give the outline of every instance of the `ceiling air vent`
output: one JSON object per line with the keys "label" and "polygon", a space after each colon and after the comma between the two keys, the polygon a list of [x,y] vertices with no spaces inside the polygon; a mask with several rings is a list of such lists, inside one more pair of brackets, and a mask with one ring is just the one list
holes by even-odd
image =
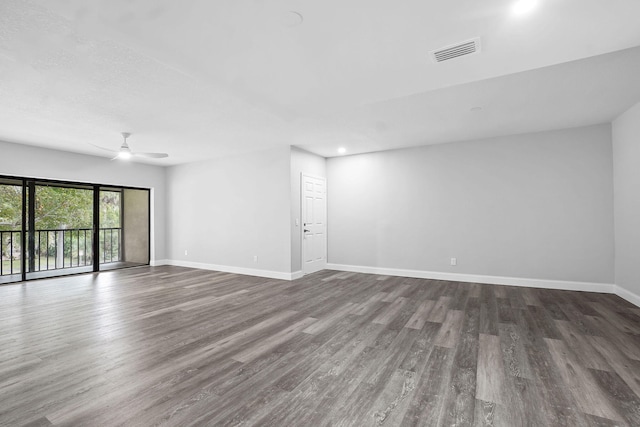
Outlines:
{"label": "ceiling air vent", "polygon": [[476,38],[471,40],[466,41],[445,47],[431,52],[432,57],[435,62],[444,62],[459,57],[479,53],[481,50],[480,38]]}

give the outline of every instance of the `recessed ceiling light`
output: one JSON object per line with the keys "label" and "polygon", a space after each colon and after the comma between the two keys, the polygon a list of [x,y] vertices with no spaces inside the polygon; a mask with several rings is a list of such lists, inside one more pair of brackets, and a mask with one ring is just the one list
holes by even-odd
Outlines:
{"label": "recessed ceiling light", "polygon": [[513,4],[512,9],[513,14],[518,15],[522,15],[527,13],[533,10],[538,4],[538,0],[518,0]]}
{"label": "recessed ceiling light", "polygon": [[337,150],[339,154],[345,154],[346,152],[346,148],[344,147],[339,147],[341,148],[337,148],[339,149]]}
{"label": "recessed ceiling light", "polygon": [[470,109],[471,112],[478,112],[482,110],[482,107],[478,106],[475,106]]}

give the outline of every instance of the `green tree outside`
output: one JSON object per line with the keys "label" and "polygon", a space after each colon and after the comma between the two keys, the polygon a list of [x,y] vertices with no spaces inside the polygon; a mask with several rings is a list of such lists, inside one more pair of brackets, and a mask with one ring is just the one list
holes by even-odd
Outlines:
{"label": "green tree outside", "polygon": [[22,214],[22,186],[6,185],[0,185],[0,230],[6,231],[13,230],[21,230]]}
{"label": "green tree outside", "polygon": [[[93,220],[93,190],[58,187],[36,186],[35,225],[37,230],[68,228],[91,228]],[[21,230],[22,214],[22,190],[20,186],[0,184],[0,230],[7,231],[13,230],[17,231]],[[121,227],[121,193],[116,191],[100,191],[100,228],[106,228]]]}

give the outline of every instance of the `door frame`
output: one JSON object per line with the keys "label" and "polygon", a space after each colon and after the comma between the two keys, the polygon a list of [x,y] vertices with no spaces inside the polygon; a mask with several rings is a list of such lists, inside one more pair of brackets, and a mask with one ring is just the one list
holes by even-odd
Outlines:
{"label": "door frame", "polygon": [[328,191],[327,184],[327,179],[328,178],[302,172],[300,174],[300,225],[299,223],[300,231],[300,253],[301,271],[303,275],[310,274],[312,273],[305,273],[304,267],[305,267],[304,223],[304,215],[305,211],[304,202],[304,179],[305,177],[324,181],[325,195],[324,201],[325,223],[325,243],[324,248],[325,248],[323,269],[325,269],[328,262],[328,219],[327,221],[328,214],[327,205],[328,207],[327,198]]}

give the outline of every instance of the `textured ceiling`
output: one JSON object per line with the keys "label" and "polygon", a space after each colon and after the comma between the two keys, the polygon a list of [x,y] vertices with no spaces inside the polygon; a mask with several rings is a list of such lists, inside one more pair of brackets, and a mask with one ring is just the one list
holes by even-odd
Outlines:
{"label": "textured ceiling", "polygon": [[[0,140],[99,155],[105,154],[88,143],[118,148],[121,131],[134,132],[129,142],[135,151],[166,151],[171,157],[150,163],[166,165],[278,146],[294,144],[325,156],[334,156],[339,145],[354,153],[607,122],[640,99],[640,36],[640,2],[633,0],[543,0],[530,15],[516,17],[511,14],[512,1],[498,0],[423,1],[351,0],[346,1],[274,0],[171,1],[167,0],[108,1],[82,0],[1,0],[0,5]],[[482,37],[483,53],[438,64],[430,61],[428,51],[477,36]],[[301,25],[292,26],[292,9],[305,17]]]}

